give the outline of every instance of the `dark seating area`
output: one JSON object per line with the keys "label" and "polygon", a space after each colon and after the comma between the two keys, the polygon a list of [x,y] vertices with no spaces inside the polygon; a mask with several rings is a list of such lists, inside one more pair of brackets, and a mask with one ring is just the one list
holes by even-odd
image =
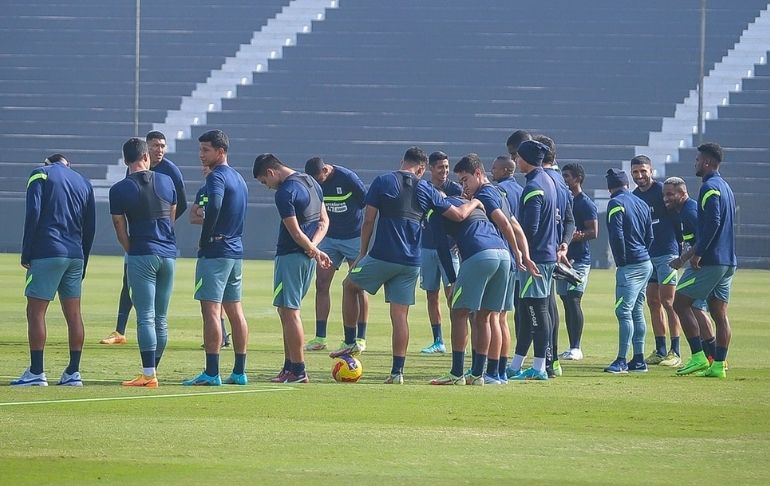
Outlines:
{"label": "dark seating area", "polygon": [[[0,164],[27,164],[27,172],[46,155],[54,151],[66,151],[74,163],[94,178],[104,178],[107,164],[115,164],[120,156],[120,144],[134,132],[134,76],[135,2],[36,0],[12,0],[3,4],[4,11],[0,23]],[[191,93],[197,82],[204,82],[212,69],[216,69],[272,17],[290,0],[232,0],[227,2],[162,0],[143,3],[141,19],[140,135],[149,131],[153,123],[163,121],[168,110],[178,108],[182,97]],[[24,184],[0,179],[0,193],[24,192]]]}
{"label": "dark seating area", "polygon": [[[210,128],[222,128],[231,138],[230,160],[250,184],[250,201],[262,214],[272,210],[273,194],[251,178],[251,165],[257,153],[272,152],[297,169],[315,154],[357,171],[367,183],[383,171],[395,169],[405,149],[412,145],[448,152],[453,160],[474,151],[487,163],[506,151],[505,140],[517,128],[548,135],[556,141],[560,163],[580,162],[586,167],[588,192],[604,189],[603,172],[633,158],[635,146],[646,145],[650,131],[657,131],[698,82],[699,0],[667,1],[595,0],[590,2],[517,0],[448,1],[444,0],[339,0],[339,9],[331,9],[278,58],[269,60],[269,71],[253,74],[253,84],[238,87],[235,97],[222,100],[222,111],[207,114],[207,124],[192,127],[192,139],[176,141],[176,152],[168,155],[181,167],[192,195],[201,182],[197,137]],[[134,5],[72,0],[9,0],[0,25],[0,163],[7,169],[0,179],[0,198],[21,197],[27,172],[49,152],[65,151],[87,176],[101,179],[119,157],[120,144],[133,133]],[[227,58],[290,0],[213,2],[168,0],[143,5],[140,134],[147,132]],[[770,202],[759,189],[770,177],[770,110],[770,67],[757,64],[754,74],[706,126],[706,137],[726,147],[725,174],[732,178],[741,207],[739,248],[750,258],[769,253],[759,240],[770,228],[761,212],[748,210]],[[706,72],[728,53],[749,23],[768,5],[767,0],[708,1]],[[694,150],[682,149],[679,162],[666,168],[669,175],[690,175]]]}

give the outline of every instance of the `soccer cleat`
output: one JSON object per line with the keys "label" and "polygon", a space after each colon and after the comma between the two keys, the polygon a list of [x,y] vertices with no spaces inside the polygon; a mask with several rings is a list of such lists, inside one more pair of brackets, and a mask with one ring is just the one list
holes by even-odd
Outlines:
{"label": "soccer cleat", "polygon": [[125,336],[116,331],[114,331],[105,338],[99,341],[99,344],[110,345],[119,345],[126,344],[127,341]]}
{"label": "soccer cleat", "polygon": [[276,376],[270,379],[270,382],[275,383],[282,383],[284,382],[284,378],[288,371],[284,369],[282,369]]}
{"label": "soccer cleat", "polygon": [[158,388],[159,384],[156,376],[146,376],[143,374],[139,374],[137,377],[131,380],[125,381],[122,382],[122,386],[133,387]]}
{"label": "soccer cleat", "polygon": [[323,350],[327,348],[327,339],[324,337],[315,337],[306,343],[304,347],[304,351],[319,351]]}
{"label": "soccer cleat", "polygon": [[[340,347],[336,350],[329,353],[329,357],[334,358],[344,355],[358,356],[363,350],[360,343],[357,341],[352,344],[341,343]],[[364,349],[365,347],[365,341],[364,343]]]}
{"label": "soccer cleat", "polygon": [[485,386],[486,385],[501,385],[501,383],[499,379],[496,375],[490,375],[485,373],[483,376]]}
{"label": "soccer cleat", "polygon": [[296,375],[292,372],[286,371],[282,379],[279,383],[292,384],[302,384],[309,383],[309,379],[306,373],[303,373],[299,375]]}
{"label": "soccer cleat", "polygon": [[442,354],[446,353],[446,348],[443,342],[439,341],[436,341],[432,344],[424,348],[420,351],[423,354]]}
{"label": "soccer cleat", "polygon": [[507,366],[506,371],[506,377],[511,380],[514,376],[518,375],[521,371],[520,369],[513,369]]}
{"label": "soccer cleat", "polygon": [[83,385],[81,374],[77,371],[71,374],[67,374],[66,369],[62,374],[60,379],[57,385],[64,386],[71,386],[82,387]]}
{"label": "soccer cleat", "polygon": [[505,385],[508,384],[508,380],[509,381],[507,376],[504,372],[502,375],[498,375],[498,380],[499,380],[501,385]]}
{"label": "soccer cleat", "polygon": [[44,372],[37,374],[32,373],[28,367],[19,378],[10,382],[10,386],[48,386],[47,378]]}
{"label": "soccer cleat", "polygon": [[617,359],[604,369],[604,372],[615,374],[627,374],[629,370],[628,366],[624,360]]}
{"label": "soccer cleat", "polygon": [[676,375],[683,376],[698,372],[709,368],[708,360],[705,357],[702,352],[691,357],[689,361],[685,365],[685,366],[676,370]]}
{"label": "soccer cleat", "polygon": [[396,374],[391,374],[384,382],[384,384],[399,384],[399,385],[404,383],[404,378],[402,373],[398,373]]}
{"label": "soccer cleat", "polygon": [[676,354],[672,349],[662,361],[658,362],[660,366],[676,367],[681,365],[682,362],[680,356]]}
{"label": "soccer cleat", "polygon": [[711,366],[702,371],[695,373],[695,376],[701,377],[718,378],[726,379],[726,367],[724,366],[724,362],[715,362]]}
{"label": "soccer cleat", "polygon": [[527,369],[522,371],[521,371],[516,375],[510,378],[510,380],[515,381],[548,381],[548,374],[544,371],[539,371],[531,367]]}
{"label": "soccer cleat", "polygon": [[455,376],[450,373],[444,376],[431,380],[430,385],[466,385],[465,376]]}
{"label": "soccer cleat", "polygon": [[571,348],[571,349],[562,353],[559,357],[559,359],[568,360],[583,360],[584,356],[580,348]]}
{"label": "soccer cleat", "polygon": [[484,386],[486,382],[485,383],[485,379],[483,375],[481,376],[467,375],[466,380],[466,384],[474,386]]}
{"label": "soccer cleat", "polygon": [[187,386],[218,386],[222,385],[222,383],[220,375],[212,376],[207,375],[205,371],[196,377],[182,382],[182,385]]}
{"label": "soccer cleat", "polygon": [[559,361],[557,360],[553,362],[552,366],[553,372],[555,377],[560,377],[563,375],[563,371]]}
{"label": "soccer cleat", "polygon": [[633,360],[627,363],[627,371],[630,373],[644,373],[648,372],[647,364],[643,362],[638,362]]}
{"label": "soccer cleat", "polygon": [[233,372],[230,376],[223,381],[224,384],[237,385],[247,385],[248,379],[245,373],[237,374]]}
{"label": "soccer cleat", "polygon": [[360,353],[363,353],[366,349],[366,340],[362,338],[356,338],[356,343],[357,343],[360,350]]}
{"label": "soccer cleat", "polygon": [[656,352],[658,351],[652,351],[645,360],[645,363],[649,365],[657,365],[661,363],[666,357],[665,355],[661,355]]}

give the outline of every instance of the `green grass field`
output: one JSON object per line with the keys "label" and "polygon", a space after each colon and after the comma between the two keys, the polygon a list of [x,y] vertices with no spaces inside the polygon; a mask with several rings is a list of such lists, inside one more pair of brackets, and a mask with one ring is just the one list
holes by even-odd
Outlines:
{"label": "green grass field", "polygon": [[[411,348],[407,358],[405,387],[381,385],[390,368],[390,326],[382,296],[373,296],[363,380],[357,384],[335,384],[328,373],[332,361],[323,353],[308,354],[310,385],[276,386],[266,382],[282,365],[282,342],[277,315],[271,305],[272,261],[248,261],[244,270],[244,305],[251,332],[248,366],[249,386],[195,390],[180,386],[181,380],[199,373],[203,366],[200,311],[192,296],[194,260],[180,259],[170,314],[169,346],[158,374],[162,385],[157,390],[123,389],[118,383],[138,373],[140,363],[132,324],[129,345],[108,348],[95,343],[113,329],[122,269],[120,257],[94,257],[84,286],[83,309],[87,337],[81,367],[86,386],[81,389],[41,388],[14,389],[5,385],[28,365],[22,269],[16,255],[0,255],[2,317],[0,330],[0,484],[67,484],[106,483],[136,484],[313,483],[489,483],[538,482],[638,484],[695,483],[770,483],[770,332],[768,328],[770,272],[740,270],[735,280],[731,305],[733,340],[727,381],[673,376],[672,369],[656,367],[642,376],[612,376],[600,372],[616,352],[617,328],[612,311],[613,281],[610,271],[593,271],[585,303],[584,361],[564,364],[564,376],[545,383],[519,383],[501,387],[431,387],[426,382],[448,370],[450,357],[420,356],[418,351],[431,340],[422,297],[411,311]],[[67,362],[66,327],[56,302],[49,311],[46,369],[50,382],[55,382]],[[329,338],[339,338],[339,288],[336,284]],[[313,292],[306,297],[305,328],[309,336],[314,331]],[[221,364],[226,371],[232,364],[232,351],[225,351]]]}

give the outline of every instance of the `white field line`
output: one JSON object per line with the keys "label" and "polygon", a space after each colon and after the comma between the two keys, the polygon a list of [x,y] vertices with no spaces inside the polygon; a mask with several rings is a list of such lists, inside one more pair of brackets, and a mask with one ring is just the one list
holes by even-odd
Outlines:
{"label": "white field line", "polygon": [[0,402],[0,407],[9,406],[49,404],[75,403],[84,402],[95,402],[148,399],[190,397],[199,396],[222,395],[247,394],[272,392],[289,391],[295,389],[292,387],[276,387],[274,388],[265,388],[246,390],[218,391],[156,395],[127,396],[119,397],[83,398],[52,400],[44,400],[17,402]]}

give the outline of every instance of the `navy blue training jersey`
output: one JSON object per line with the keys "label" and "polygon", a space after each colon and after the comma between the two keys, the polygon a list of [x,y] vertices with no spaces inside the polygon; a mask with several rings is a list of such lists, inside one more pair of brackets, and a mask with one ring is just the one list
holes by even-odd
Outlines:
{"label": "navy blue training jersey", "polygon": [[96,221],[94,195],[90,182],[80,174],[61,163],[59,162],[33,170],[27,182],[26,195],[26,212],[21,257],[21,263],[28,264],[34,259],[57,257],[63,257],[87,260],[93,243]]}
{"label": "navy blue training jersey", "polygon": [[649,207],[652,222],[654,238],[652,245],[649,251],[651,257],[655,257],[667,255],[679,255],[679,250],[675,228],[674,216],[665,206],[663,198],[663,183],[654,180],[651,186],[647,191],[642,191],[637,187],[633,192],[633,194],[644,201]]}
{"label": "navy blue training jersey", "polygon": [[[423,226],[422,239],[422,249],[435,249],[437,248],[435,239],[433,233],[433,229],[431,224],[429,224],[431,219],[438,216],[433,210],[429,210],[426,214]],[[450,180],[446,180],[442,185],[436,188],[444,192],[448,196],[462,196],[462,185]]]}
{"label": "navy blue training jersey", "polygon": [[498,182],[498,186],[505,195],[510,205],[513,216],[518,220],[520,215],[519,210],[519,206],[521,195],[523,191],[523,188],[515,178],[512,176]]}
{"label": "navy blue training jersey", "polygon": [[[288,231],[283,221],[284,218],[295,216],[303,233],[311,240],[318,227],[319,219],[305,221],[301,215],[311,203],[311,199],[308,186],[296,178],[289,177],[278,188],[275,194],[275,202],[281,219],[276,250],[276,255],[284,255],[292,253],[304,253],[303,249],[296,243]],[[321,186],[308,175],[307,180],[311,181],[318,197],[318,201],[324,200]]]}
{"label": "navy blue training jersey", "polygon": [[[581,192],[573,198],[573,212],[577,231],[584,231],[586,228],[586,221],[591,221],[598,220],[598,214],[596,204],[583,192]],[[567,258],[575,263],[587,264],[591,264],[591,255],[588,241],[573,242],[568,246]]]}
{"label": "navy blue training jersey", "polygon": [[206,179],[206,192],[208,196],[208,201],[199,246],[198,257],[211,258],[230,258],[241,259],[243,255],[242,235],[248,200],[248,189],[241,175],[234,169],[228,165],[221,164],[215,167]]}
{"label": "navy blue training jersey", "polygon": [[[430,221],[436,239],[439,258],[448,276],[454,275],[454,269],[451,260],[451,248],[455,242],[463,262],[479,252],[490,249],[499,249],[508,250],[507,244],[500,235],[495,225],[487,218],[476,218],[472,216],[461,222],[455,222],[437,215]],[[468,202],[458,197],[448,197],[446,201],[455,206],[460,206]],[[455,281],[451,277],[450,282]]]}
{"label": "navy blue training jersey", "polygon": [[698,204],[696,200],[688,197],[679,213],[679,218],[681,225],[681,231],[683,242],[684,243],[691,246],[695,243],[696,239],[698,216]]}
{"label": "navy blue training jersey", "polygon": [[520,207],[521,218],[518,220],[527,239],[531,259],[536,263],[555,263],[557,259],[556,252],[559,241],[559,235],[557,235],[556,214],[557,195],[553,180],[538,166],[526,175],[527,182],[521,196]]}
{"label": "navy blue training jersey", "polygon": [[345,240],[359,237],[363,218],[362,210],[365,205],[366,188],[356,173],[344,167],[334,165],[334,170],[329,178],[320,185],[323,191],[323,199],[329,219],[329,228],[326,236],[330,238]]}
{"label": "navy blue training jersey", "polygon": [[624,189],[612,195],[607,208],[607,221],[608,238],[615,263],[618,267],[650,260],[649,249],[653,241],[652,223],[649,208],[645,202],[628,191]]}
{"label": "navy blue training jersey", "polygon": [[[175,235],[172,220],[168,217],[153,217],[148,214],[138,215],[137,210],[141,203],[140,186],[134,178],[128,177],[110,187],[109,193],[110,215],[125,215],[128,221],[129,247],[128,255],[156,255],[162,257],[175,258],[177,252]],[[161,173],[155,173],[152,181],[154,193],[162,200],[171,205],[177,204],[177,197],[173,182],[171,178]]]}
{"label": "navy blue training jersey", "polygon": [[[400,206],[401,185],[400,180],[409,173],[402,171],[395,171],[377,177],[371,184],[366,197],[366,204],[379,210],[379,215],[374,241],[369,252],[370,256],[379,260],[411,266],[419,266],[421,255],[421,222],[409,218],[385,216],[382,212],[388,212]],[[441,214],[450,206],[427,181],[418,180],[415,187],[415,208],[424,214],[433,209]]]}
{"label": "navy blue training jersey", "polygon": [[737,260],[735,252],[735,236],[734,229],[736,204],[731,188],[718,172],[703,177],[703,183],[700,189],[698,201],[698,229],[696,233],[695,255],[701,256],[701,265],[718,265],[737,266]]}

